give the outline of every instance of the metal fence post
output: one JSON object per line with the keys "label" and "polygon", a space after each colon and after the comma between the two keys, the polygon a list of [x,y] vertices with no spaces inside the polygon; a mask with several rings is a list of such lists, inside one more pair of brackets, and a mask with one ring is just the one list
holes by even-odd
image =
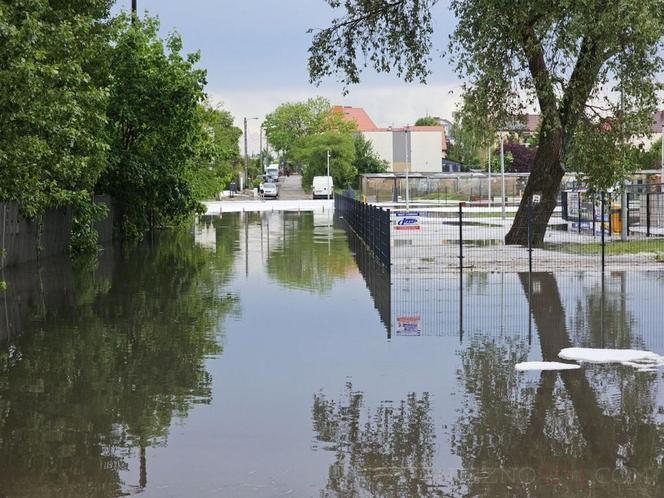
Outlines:
{"label": "metal fence post", "polygon": [[[602,212],[601,216],[602,220],[601,225],[601,263],[602,273],[605,269],[605,233],[604,220],[606,205],[605,197],[605,193],[603,190],[601,193],[601,212]],[[609,230],[611,230],[611,226],[610,222],[611,218],[611,214],[609,211]]]}
{"label": "metal fence post", "polygon": [[458,209],[459,223],[459,264],[460,270],[463,270],[463,257],[464,259],[463,252],[463,203],[459,203]]}
{"label": "metal fence post", "polygon": [[649,237],[651,236],[651,218],[650,205],[651,195],[649,191],[647,194],[646,192],[646,236]]}
{"label": "metal fence post", "polygon": [[630,207],[631,193],[627,191],[626,196],[626,217],[625,221],[626,225],[626,231],[627,237],[629,237],[630,219]]}
{"label": "metal fence post", "polygon": [[527,203],[527,219],[528,227],[527,225],[528,235],[528,242],[529,264],[529,273],[531,280],[532,278],[532,238],[533,233],[532,228],[532,217],[533,211],[532,200],[532,196],[529,196]]}

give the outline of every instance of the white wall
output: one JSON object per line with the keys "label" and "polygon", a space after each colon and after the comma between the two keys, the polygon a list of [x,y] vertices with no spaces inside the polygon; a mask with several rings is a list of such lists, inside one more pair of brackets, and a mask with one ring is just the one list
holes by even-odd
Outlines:
{"label": "white wall", "polygon": [[[410,134],[411,146],[411,172],[442,172],[442,147],[443,133],[440,131],[419,131],[414,131]],[[396,158],[394,150],[394,133],[400,133],[386,130],[387,131],[363,131],[362,133],[372,144],[374,151],[383,159],[388,162],[389,166],[388,171],[392,172],[395,171],[395,161],[401,162],[398,171],[405,171],[404,158]],[[405,155],[405,148],[403,152]]]}
{"label": "white wall", "polygon": [[411,171],[416,172],[442,172],[442,132],[438,131],[416,131],[411,134]]}
{"label": "white wall", "polygon": [[389,169],[391,170],[393,159],[392,131],[364,131],[362,133],[366,139],[372,143],[373,149],[379,156],[382,159],[389,163]]}

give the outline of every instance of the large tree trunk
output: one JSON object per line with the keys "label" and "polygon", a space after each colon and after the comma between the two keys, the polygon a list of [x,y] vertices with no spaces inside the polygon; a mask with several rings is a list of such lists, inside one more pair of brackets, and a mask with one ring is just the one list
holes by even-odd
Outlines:
{"label": "large tree trunk", "polygon": [[528,219],[529,213],[528,204],[533,195],[539,195],[540,203],[533,203],[532,210],[532,237],[534,246],[542,244],[549,220],[556,206],[561,183],[564,173],[564,169],[562,165],[563,137],[561,129],[556,129],[541,138],[538,150],[535,157],[534,166],[529,178],[515,218],[511,228],[505,238],[506,244],[513,244],[528,245]]}

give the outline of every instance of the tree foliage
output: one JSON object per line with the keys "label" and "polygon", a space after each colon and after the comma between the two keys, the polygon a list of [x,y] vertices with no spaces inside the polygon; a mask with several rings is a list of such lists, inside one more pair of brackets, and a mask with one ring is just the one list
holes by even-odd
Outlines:
{"label": "tree foliage", "polygon": [[[194,195],[197,199],[209,198],[226,188],[235,177],[239,170],[240,156],[239,140],[243,132],[233,124],[233,117],[228,111],[218,107],[213,107],[206,103],[199,106],[200,119],[204,130],[206,147],[199,154],[201,158],[201,167],[192,179]],[[207,168],[203,166],[207,163]]]}
{"label": "tree foliage", "polygon": [[293,160],[294,151],[305,137],[314,134],[332,130],[350,132],[355,129],[355,123],[345,120],[342,113],[333,110],[328,100],[322,97],[315,97],[303,102],[285,103],[280,105],[271,113],[266,116],[264,125],[268,142],[277,151],[288,161]]}
{"label": "tree foliage", "polygon": [[[663,65],[658,53],[664,34],[664,1],[658,0],[604,2],[599,0],[579,1],[452,0],[450,8],[459,21],[449,44],[457,71],[465,80],[464,108],[489,130],[501,129],[530,106],[538,107],[542,115],[542,125],[535,164],[513,226],[506,239],[508,243],[527,243],[526,216],[528,197],[535,193],[541,194],[541,201],[534,209],[534,242],[541,242],[555,205],[567,158],[575,147],[583,154],[599,154],[592,139],[575,141],[589,126],[610,115],[618,118],[621,144],[627,144],[630,137],[648,133],[656,103],[656,75]],[[408,79],[427,77],[432,29],[431,11],[436,0],[375,1],[349,0],[343,3],[344,14],[314,36],[310,50],[309,70],[313,81],[337,73],[345,84],[359,82],[358,59],[380,71],[394,70]],[[342,2],[330,1],[331,6],[339,8]]]}
{"label": "tree foliage", "polygon": [[352,134],[342,131],[325,131],[325,132],[309,135],[300,140],[293,156],[296,161],[302,165],[302,185],[307,191],[311,188],[313,176],[325,176],[327,169],[327,153],[330,152],[330,174],[333,178],[335,186],[345,187],[351,184],[357,175],[357,170],[354,165],[355,157],[355,146]]}
{"label": "tree foliage", "polygon": [[120,27],[111,58],[112,80],[108,113],[108,131],[110,147],[109,165],[100,182],[100,188],[114,197],[121,211],[124,231],[139,233],[149,227],[168,225],[200,208],[193,183],[196,177],[207,172],[211,157],[202,160],[201,156],[209,142],[209,135],[204,131],[200,106],[204,99],[205,71],[194,67],[200,58],[198,54],[181,55],[182,41],[178,34],[170,34],[164,43],[158,36],[158,21],[150,18],[130,21],[126,15],[119,20]]}
{"label": "tree foliage", "polygon": [[19,202],[24,215],[31,217],[41,214],[49,207],[90,202],[96,182],[105,165],[105,111],[107,95],[104,86],[103,76],[110,32],[107,18],[111,0],[84,0],[77,2],[50,2],[46,0],[13,0],[0,2],[0,78],[2,85],[0,102],[0,200]]}
{"label": "tree foliage", "polygon": [[437,119],[431,116],[424,116],[426,117],[421,117],[416,120],[415,125],[416,126],[439,126],[440,124]]}
{"label": "tree foliage", "polygon": [[386,172],[389,166],[388,162],[380,158],[376,152],[374,151],[372,143],[361,133],[357,133],[354,138],[355,156],[353,163],[358,175],[366,173],[381,173]]}

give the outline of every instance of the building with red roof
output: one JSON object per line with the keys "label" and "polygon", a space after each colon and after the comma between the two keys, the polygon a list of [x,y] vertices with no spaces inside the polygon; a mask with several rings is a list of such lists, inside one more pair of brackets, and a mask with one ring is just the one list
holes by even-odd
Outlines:
{"label": "building with red roof", "polygon": [[333,111],[342,112],[346,119],[355,122],[359,133],[365,136],[372,144],[374,151],[389,164],[389,171],[396,172],[442,172],[442,160],[446,157],[447,147],[447,140],[444,126],[416,126],[379,128],[370,117],[363,108],[348,106],[334,106]]}

